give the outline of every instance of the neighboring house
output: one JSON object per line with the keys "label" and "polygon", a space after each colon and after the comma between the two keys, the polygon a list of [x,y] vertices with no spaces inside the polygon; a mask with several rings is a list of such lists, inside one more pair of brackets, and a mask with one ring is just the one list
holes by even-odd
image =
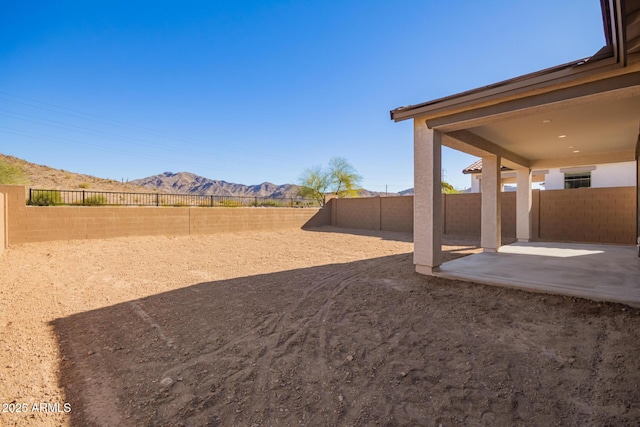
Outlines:
{"label": "neighboring house", "polygon": [[[601,165],[621,163],[638,164],[640,156],[640,0],[600,0],[606,45],[590,57],[447,97],[391,110],[391,117],[393,121],[414,120],[414,263],[418,273],[433,274],[442,262],[443,204],[441,190],[442,145],[482,158],[481,245],[484,252],[495,252],[501,247],[501,166],[512,168],[516,176],[516,238],[522,242],[531,239],[532,221],[531,215],[533,171],[558,169],[563,174],[574,174],[576,182],[586,179],[577,175],[589,173],[594,180]],[[638,170],[636,165],[635,198],[637,223],[640,229],[638,182]],[[586,165],[594,165],[595,169],[589,171],[578,170]],[[445,62],[440,58],[433,58],[434,67]]]}
{"label": "neighboring house", "polygon": [[[555,190],[584,187],[591,188],[620,187],[636,186],[636,161],[622,162],[576,166],[565,168],[554,168],[532,171],[532,182],[539,183],[545,190]],[[463,170],[464,174],[470,175],[471,180],[470,193],[477,193],[481,191],[482,166],[482,160],[480,159]],[[516,183],[516,171],[505,166],[501,166],[501,185]]]}

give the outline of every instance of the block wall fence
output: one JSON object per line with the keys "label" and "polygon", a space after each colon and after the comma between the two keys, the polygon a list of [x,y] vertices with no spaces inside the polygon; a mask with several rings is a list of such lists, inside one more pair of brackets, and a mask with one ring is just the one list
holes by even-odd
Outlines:
{"label": "block wall fence", "polygon": [[[533,190],[532,195],[532,236],[534,240],[572,242],[626,244],[635,244],[637,237],[637,218],[636,213],[637,193],[635,187],[616,187],[614,188],[583,188],[564,190]],[[362,199],[333,199],[328,202],[331,208],[331,224],[338,227],[396,231],[413,231],[413,196],[402,197],[381,197]],[[481,192],[468,194],[443,194],[443,229],[445,234],[452,235],[480,237],[481,222]],[[502,238],[516,238],[516,192],[502,192],[501,197]]]}
{"label": "block wall fence", "polygon": [[[183,235],[312,227],[328,225],[344,228],[411,232],[413,228],[413,196],[348,199],[330,199],[324,209],[277,208],[127,207],[97,207],[63,206],[39,207],[26,205],[24,186],[0,186],[0,252],[6,245],[55,240],[88,239],[150,235]],[[636,212],[637,194],[635,187],[585,188],[566,190],[532,191],[532,235],[534,240],[602,243],[635,244],[637,234],[637,219]],[[467,194],[443,195],[443,227],[445,234],[480,237],[481,193]],[[516,192],[502,193],[502,234],[504,238],[515,237]]]}
{"label": "block wall fence", "polygon": [[0,192],[0,253],[3,253],[4,248],[8,246],[8,243],[6,239],[7,233],[6,229],[7,225],[6,218],[6,198],[5,194]]}
{"label": "block wall fence", "polygon": [[93,239],[134,236],[168,235],[173,236],[227,232],[268,230],[320,226],[330,224],[329,211],[325,209],[301,208],[256,208],[152,207],[128,207],[106,206],[101,207],[63,206],[27,206],[24,186],[0,186],[0,192],[6,200],[6,244],[16,244],[58,240]]}

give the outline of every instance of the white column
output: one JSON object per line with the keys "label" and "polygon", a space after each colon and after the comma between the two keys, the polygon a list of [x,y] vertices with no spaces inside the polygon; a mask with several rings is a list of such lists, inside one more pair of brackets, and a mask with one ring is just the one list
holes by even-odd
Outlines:
{"label": "white column", "polygon": [[484,252],[495,252],[501,247],[501,195],[500,191],[501,185],[501,176],[500,172],[501,160],[501,156],[490,156],[482,157],[482,180],[481,213],[481,246]]}
{"label": "white column", "polygon": [[531,238],[531,222],[532,192],[531,188],[532,180],[532,176],[531,169],[525,168],[516,170],[517,193],[516,196],[516,237],[519,242],[528,242]]}
{"label": "white column", "polygon": [[442,240],[442,201],[441,178],[441,133],[428,128],[424,119],[415,118],[414,123],[414,263],[418,273],[431,275],[442,262],[441,244]]}

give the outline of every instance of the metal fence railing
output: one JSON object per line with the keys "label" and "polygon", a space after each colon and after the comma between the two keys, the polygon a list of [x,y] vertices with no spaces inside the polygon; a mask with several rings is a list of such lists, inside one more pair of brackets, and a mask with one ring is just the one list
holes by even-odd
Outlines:
{"label": "metal fence railing", "polygon": [[148,193],[111,192],[80,190],[54,190],[30,189],[27,204],[34,206],[54,206],[61,205],[84,206],[145,206],[204,207],[320,207],[320,203],[314,199],[296,198],[277,198],[230,196]]}

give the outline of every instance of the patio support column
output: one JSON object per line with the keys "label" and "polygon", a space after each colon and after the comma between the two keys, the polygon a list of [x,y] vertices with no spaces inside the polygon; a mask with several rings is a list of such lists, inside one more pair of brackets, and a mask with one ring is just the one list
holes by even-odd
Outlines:
{"label": "patio support column", "polygon": [[442,262],[442,250],[441,246],[443,229],[442,207],[441,172],[441,147],[442,133],[428,128],[424,119],[415,118],[414,123],[414,256],[413,261],[416,266],[416,271],[422,274],[431,275]]}
{"label": "patio support column", "polygon": [[501,185],[501,156],[490,155],[482,157],[482,185],[481,208],[481,246],[484,252],[497,252],[501,245],[501,195],[500,191]]}
{"label": "patio support column", "polygon": [[516,180],[517,184],[516,195],[516,237],[519,242],[529,242],[531,238],[531,222],[532,192],[531,188],[532,180],[532,173],[530,169],[526,168],[516,169]]}

